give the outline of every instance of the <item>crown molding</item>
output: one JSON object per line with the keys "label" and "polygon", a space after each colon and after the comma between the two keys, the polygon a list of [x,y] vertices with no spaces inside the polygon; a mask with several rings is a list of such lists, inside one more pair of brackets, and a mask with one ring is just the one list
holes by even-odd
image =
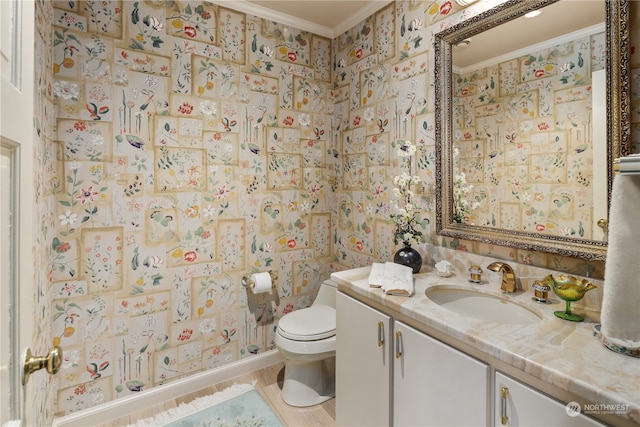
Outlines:
{"label": "crown molding", "polygon": [[332,28],[270,9],[250,2],[245,0],[214,0],[213,3],[234,10],[276,22],[318,35],[333,39],[350,29],[366,18],[372,15],[393,1],[394,0],[376,0],[368,2],[366,6],[359,10],[358,13],[346,17]]}
{"label": "crown molding", "polygon": [[393,0],[374,0],[376,1],[369,2],[366,7],[360,9],[359,13],[352,16],[348,17],[336,25],[333,29],[333,34],[331,38],[335,38],[354,27],[356,25],[368,17],[374,14],[389,4],[393,2]]}

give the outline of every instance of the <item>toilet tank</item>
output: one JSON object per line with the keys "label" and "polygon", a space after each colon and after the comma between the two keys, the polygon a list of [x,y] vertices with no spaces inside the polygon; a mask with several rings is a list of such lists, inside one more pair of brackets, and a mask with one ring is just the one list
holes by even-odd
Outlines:
{"label": "toilet tank", "polygon": [[318,293],[312,305],[324,305],[329,306],[335,308],[335,299],[338,285],[334,280],[328,279],[323,282],[320,286]]}

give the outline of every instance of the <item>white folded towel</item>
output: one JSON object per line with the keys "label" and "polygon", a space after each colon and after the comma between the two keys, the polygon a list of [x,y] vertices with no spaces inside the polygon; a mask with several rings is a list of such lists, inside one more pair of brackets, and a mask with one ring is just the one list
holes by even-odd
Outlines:
{"label": "white folded towel", "polygon": [[369,286],[372,288],[381,288],[387,295],[413,296],[414,292],[413,269],[409,267],[391,262],[384,263],[374,263],[372,264],[368,279]]}
{"label": "white folded towel", "polygon": [[386,262],[385,265],[383,283],[383,288],[387,295],[412,296],[414,293],[413,268],[391,262]]}
{"label": "white folded towel", "polygon": [[370,273],[368,279],[369,286],[373,288],[381,288],[383,284],[384,273],[385,269],[385,263],[373,263],[371,267]]}
{"label": "white folded towel", "polygon": [[640,249],[640,222],[637,215],[640,210],[640,176],[619,174],[614,177],[609,218],[609,232],[607,257],[605,267],[605,279],[603,289],[603,300],[601,314],[601,332],[611,342],[629,348],[635,348],[640,347],[640,263],[638,259],[638,253]]}

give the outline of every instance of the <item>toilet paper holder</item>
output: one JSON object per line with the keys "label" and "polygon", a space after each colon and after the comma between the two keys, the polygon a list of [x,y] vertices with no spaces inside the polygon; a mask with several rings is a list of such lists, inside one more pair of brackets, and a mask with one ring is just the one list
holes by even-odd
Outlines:
{"label": "toilet paper holder", "polygon": [[[275,301],[276,305],[279,306],[280,300],[276,284],[278,277],[277,273],[270,270],[268,272],[271,277],[272,287],[273,293],[274,291]],[[254,288],[255,284],[254,280],[251,277],[251,275],[244,275],[241,280],[242,286],[250,291]]]}

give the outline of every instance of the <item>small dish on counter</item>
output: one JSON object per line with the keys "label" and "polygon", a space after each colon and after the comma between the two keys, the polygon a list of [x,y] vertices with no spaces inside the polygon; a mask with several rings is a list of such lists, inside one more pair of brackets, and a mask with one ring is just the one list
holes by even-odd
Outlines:
{"label": "small dish on counter", "polygon": [[445,260],[442,260],[435,264],[435,267],[440,277],[450,277],[452,274],[451,267],[452,269],[452,264]]}

